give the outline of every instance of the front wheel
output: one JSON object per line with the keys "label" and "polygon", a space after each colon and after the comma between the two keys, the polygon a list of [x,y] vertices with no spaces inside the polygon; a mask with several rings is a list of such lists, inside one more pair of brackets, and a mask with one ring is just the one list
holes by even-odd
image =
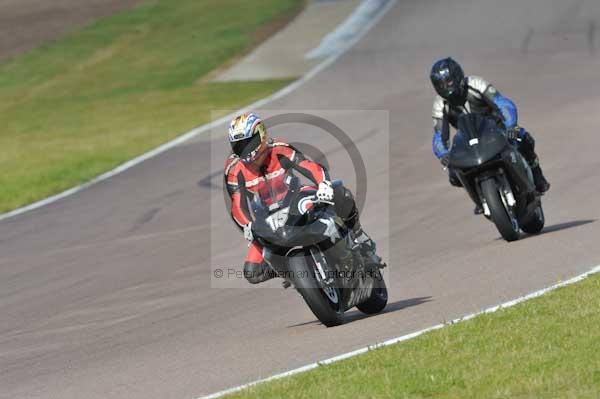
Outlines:
{"label": "front wheel", "polygon": [[368,300],[356,306],[362,312],[366,314],[375,314],[380,312],[384,309],[387,304],[388,298],[387,287],[380,270],[376,270],[373,275],[374,285],[371,295]]}
{"label": "front wheel", "polygon": [[341,291],[338,287],[332,286],[325,287],[315,276],[316,268],[312,257],[309,251],[299,251],[292,254],[288,257],[288,264],[289,272],[294,286],[318,320],[328,327],[336,326],[342,324],[344,311],[342,301]]}
{"label": "front wheel", "polygon": [[509,213],[508,206],[504,203],[500,188],[495,179],[490,178],[481,182],[481,189],[490,211],[492,221],[493,221],[502,237],[507,241],[517,241],[520,237],[520,229],[517,221],[515,217]]}

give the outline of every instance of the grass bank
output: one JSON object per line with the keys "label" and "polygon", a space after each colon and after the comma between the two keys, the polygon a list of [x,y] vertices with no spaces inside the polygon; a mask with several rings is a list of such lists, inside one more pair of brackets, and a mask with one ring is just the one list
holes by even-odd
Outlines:
{"label": "grass bank", "polygon": [[600,284],[600,276],[595,276],[575,285],[556,290],[547,295],[495,313],[480,316],[472,320],[426,334],[410,341],[372,351],[364,355],[334,364],[320,367],[310,372],[258,386],[228,398],[459,398],[600,398]]}
{"label": "grass bank", "polygon": [[295,15],[302,8],[303,0],[262,0],[258,2],[242,0],[149,0],[133,10],[102,19],[78,31],[0,65],[0,213],[46,197],[86,181],[196,126],[209,121],[211,109],[230,109],[242,106],[267,95],[287,84],[289,79],[248,83],[215,83],[202,80],[207,74],[245,52],[273,30]]}

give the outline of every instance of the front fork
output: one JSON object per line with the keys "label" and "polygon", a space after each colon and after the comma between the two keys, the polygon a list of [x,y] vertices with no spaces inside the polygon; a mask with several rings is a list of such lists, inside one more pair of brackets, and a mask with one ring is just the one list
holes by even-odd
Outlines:
{"label": "front fork", "polygon": [[484,212],[484,216],[490,220],[491,214],[490,210],[486,200],[481,191],[480,185],[481,181],[491,178],[495,179],[499,185],[501,197],[506,208],[510,214],[514,214],[514,209],[517,203],[510,184],[503,168],[499,168],[497,174],[490,175],[476,178],[476,182],[475,187]]}

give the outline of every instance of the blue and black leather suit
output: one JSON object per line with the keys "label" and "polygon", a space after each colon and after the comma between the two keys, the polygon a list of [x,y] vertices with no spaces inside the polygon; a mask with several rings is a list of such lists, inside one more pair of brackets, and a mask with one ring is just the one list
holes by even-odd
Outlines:
{"label": "blue and black leather suit", "polygon": [[[518,126],[518,110],[513,101],[503,95],[492,85],[482,78],[477,76],[467,76],[466,81],[467,91],[466,100],[463,105],[458,106],[447,101],[438,95],[434,101],[432,117],[434,125],[434,133],[432,143],[433,152],[439,160],[449,153],[450,126],[456,128],[459,115],[466,113],[474,113],[495,114],[502,118],[507,131],[515,132],[513,142],[532,168],[538,167],[539,162],[535,150],[535,141],[529,132]],[[453,171],[449,170],[450,183],[457,186],[461,185]]]}

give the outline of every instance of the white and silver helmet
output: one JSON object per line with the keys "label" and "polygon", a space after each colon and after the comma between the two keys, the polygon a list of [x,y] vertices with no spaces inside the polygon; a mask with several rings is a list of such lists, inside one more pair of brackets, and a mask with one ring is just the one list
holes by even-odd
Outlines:
{"label": "white and silver helmet", "polygon": [[263,123],[259,116],[254,113],[245,113],[236,117],[231,121],[229,129],[229,139],[233,153],[239,157],[245,163],[252,163],[259,158],[262,153],[267,149],[267,133]]}

